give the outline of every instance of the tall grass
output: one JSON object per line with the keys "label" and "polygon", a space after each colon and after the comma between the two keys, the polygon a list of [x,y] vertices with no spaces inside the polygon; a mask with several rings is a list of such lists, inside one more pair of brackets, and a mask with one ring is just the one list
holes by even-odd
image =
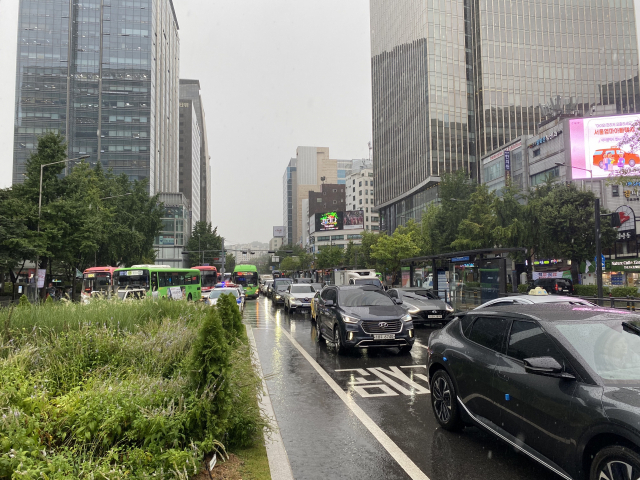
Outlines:
{"label": "tall grass", "polygon": [[130,302],[100,301],[87,305],[55,304],[0,310],[0,478],[174,478],[197,472],[203,457],[222,442],[230,446],[251,444],[264,426],[255,399],[261,385],[250,360],[250,352],[244,335],[237,332],[238,316],[227,308],[225,299],[220,309],[185,302],[151,301]]}

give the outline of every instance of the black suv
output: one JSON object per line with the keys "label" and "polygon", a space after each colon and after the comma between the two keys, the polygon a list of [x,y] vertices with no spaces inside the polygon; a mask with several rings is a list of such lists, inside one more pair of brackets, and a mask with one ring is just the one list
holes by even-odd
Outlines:
{"label": "black suv", "polygon": [[454,319],[447,326],[431,335],[428,346],[428,369],[434,415],[441,426],[448,430],[459,430],[467,423],[483,428],[565,479],[616,480],[640,478],[640,316],[634,313],[592,306],[547,304],[520,306],[504,306],[471,311]]}
{"label": "black suv", "polygon": [[547,291],[548,294],[568,295],[573,294],[573,285],[572,280],[563,278],[559,279],[549,278],[539,279],[534,281],[534,287],[540,287]]}
{"label": "black suv", "polygon": [[414,342],[414,329],[411,317],[401,305],[401,300],[395,301],[382,290],[374,286],[327,286],[321,293],[317,303],[316,316],[318,341],[326,339],[334,343],[338,354],[352,348],[377,347],[399,347],[401,353],[410,352]]}
{"label": "black suv", "polygon": [[274,280],[272,287],[271,299],[276,307],[281,304],[284,305],[284,294],[287,290],[289,285],[293,283],[293,280],[290,278],[278,278]]}

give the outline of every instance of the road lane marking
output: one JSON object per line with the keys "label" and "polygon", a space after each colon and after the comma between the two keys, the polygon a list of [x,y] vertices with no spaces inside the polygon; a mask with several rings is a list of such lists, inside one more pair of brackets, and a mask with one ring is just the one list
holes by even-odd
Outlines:
{"label": "road lane marking", "polygon": [[329,375],[284,328],[281,331],[290,341],[293,345],[311,365],[345,404],[355,415],[406,473],[413,480],[430,480],[417,466],[379,426],[359,407],[355,401],[346,394],[343,390]]}
{"label": "road lane marking", "polygon": [[264,440],[267,454],[271,477],[284,480],[293,480],[294,478],[286,450],[279,430],[277,427],[277,421],[273,407],[270,398],[265,378],[259,358],[255,338],[251,326],[246,325],[246,329],[254,359],[257,371],[262,380],[263,394],[259,399],[259,407],[265,412],[267,417],[275,420],[276,424],[276,428],[272,431],[270,436],[264,435]]}

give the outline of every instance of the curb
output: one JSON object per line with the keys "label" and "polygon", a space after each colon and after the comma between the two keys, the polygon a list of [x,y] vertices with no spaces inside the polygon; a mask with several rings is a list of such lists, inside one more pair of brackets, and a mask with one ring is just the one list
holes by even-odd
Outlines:
{"label": "curb", "polygon": [[266,413],[268,417],[274,419],[277,428],[272,432],[270,440],[265,434],[265,443],[271,476],[272,480],[294,480],[294,478],[286,450],[279,430],[277,427],[277,420],[270,398],[267,386],[258,354],[254,335],[250,325],[245,325],[257,367],[258,373],[261,379],[264,393],[259,400],[259,405]]}

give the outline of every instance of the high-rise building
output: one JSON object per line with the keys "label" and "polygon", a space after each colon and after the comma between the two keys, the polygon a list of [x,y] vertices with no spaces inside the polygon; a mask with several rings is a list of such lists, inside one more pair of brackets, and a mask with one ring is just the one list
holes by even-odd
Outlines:
{"label": "high-rise building", "polygon": [[616,2],[564,0],[521,2],[455,0],[447,2],[432,0],[370,0],[371,23],[373,131],[375,190],[383,228],[390,231],[414,217],[419,220],[426,205],[437,200],[437,185],[444,173],[462,169],[478,180],[478,158],[520,136],[534,134],[539,123],[560,113],[583,115],[596,105],[615,105],[617,113],[640,112],[640,90],[638,86],[638,43],[632,0]]}
{"label": "high-rise building", "polygon": [[189,239],[192,227],[191,219],[189,213],[191,206],[189,201],[183,193],[159,193],[159,201],[163,203],[164,211],[162,217],[162,228],[154,242],[154,249],[156,253],[156,259],[155,263],[159,265],[169,265],[174,268],[183,268],[187,266],[187,256],[182,254]]}
{"label": "high-rise building", "polygon": [[362,210],[364,213],[364,229],[370,231],[380,231],[379,215],[375,207],[374,184],[374,176],[372,167],[368,168],[364,167],[357,170],[354,169],[351,174],[346,177],[346,210]]}
{"label": "high-rise building", "polygon": [[194,101],[189,99],[181,99],[180,104],[179,145],[179,191],[183,193],[189,201],[192,209],[192,225],[202,220],[201,203],[201,153],[202,137],[195,106]]}
{"label": "high-rise building", "polygon": [[187,99],[192,101],[201,134],[200,155],[199,189],[200,193],[200,220],[211,223],[211,193],[212,195],[210,156],[209,155],[205,113],[200,90],[200,80],[180,79],[180,99]]}
{"label": "high-rise building", "polygon": [[329,147],[298,147],[296,158],[291,159],[285,170],[283,178],[283,224],[285,228],[285,240],[290,245],[302,243],[303,235],[303,214],[302,201],[309,198],[309,191],[321,191],[323,183],[337,184],[337,161],[329,159]]}
{"label": "high-rise building", "polygon": [[27,158],[36,147],[38,136],[49,131],[60,133],[67,139],[69,158],[86,154],[117,174],[124,173],[131,179],[149,179],[150,193],[178,191],[178,138],[179,48],[178,23],[171,0],[84,0],[80,3],[72,0],[20,0],[17,59],[13,183],[22,182]]}

